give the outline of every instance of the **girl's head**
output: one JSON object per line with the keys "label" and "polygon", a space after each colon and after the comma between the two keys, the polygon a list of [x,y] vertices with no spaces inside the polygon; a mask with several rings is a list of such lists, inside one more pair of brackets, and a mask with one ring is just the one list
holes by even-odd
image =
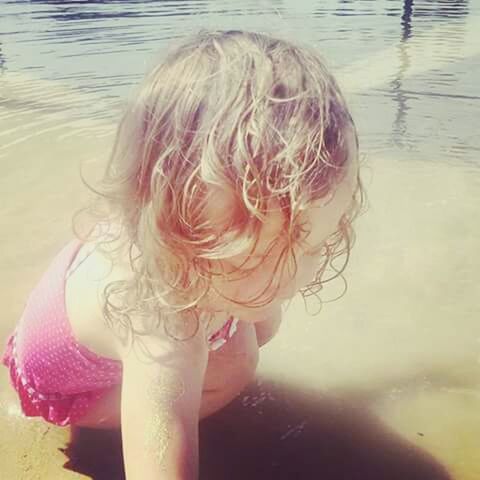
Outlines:
{"label": "girl's head", "polygon": [[351,222],[361,201],[361,187],[358,177],[358,144],[355,126],[336,82],[314,50],[261,34],[238,31],[202,31],[169,52],[147,75],[129,105],[119,126],[113,151],[103,182],[103,197],[107,203],[109,220],[123,226],[131,248],[132,279],[111,285],[107,292],[106,314],[124,322],[129,309],[155,314],[200,307],[210,310],[228,310],[247,318],[300,290],[304,294],[315,293],[326,279],[324,274],[329,264],[338,275],[345,266],[330,263],[341,254],[348,254],[352,245]]}

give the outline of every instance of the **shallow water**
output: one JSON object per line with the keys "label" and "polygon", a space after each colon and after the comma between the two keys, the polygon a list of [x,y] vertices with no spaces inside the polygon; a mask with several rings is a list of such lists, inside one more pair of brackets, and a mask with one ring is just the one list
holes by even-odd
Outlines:
{"label": "shallow water", "polygon": [[[324,305],[321,314],[309,318],[300,299],[293,300],[278,336],[264,348],[259,370],[260,385],[205,424],[202,471],[206,478],[235,478],[226,464],[215,464],[215,450],[226,426],[240,433],[231,443],[222,443],[222,452],[236,467],[239,478],[255,478],[245,465],[236,465],[234,452],[263,452],[248,463],[265,477],[288,478],[296,464],[298,478],[309,478],[307,465],[327,478],[446,478],[423,473],[431,462],[444,466],[456,480],[480,479],[480,376],[479,267],[480,137],[478,133],[480,114],[480,4],[472,1],[285,1],[194,1],[130,2],[0,1],[0,135],[2,244],[0,285],[4,301],[0,340],[6,337],[20,314],[26,295],[54,253],[70,236],[70,216],[88,196],[77,174],[81,163],[90,172],[98,172],[108,153],[121,104],[144,72],[170,40],[200,27],[243,28],[284,33],[317,45],[342,83],[359,129],[370,208],[358,223],[358,240],[347,274],[349,290],[341,300]],[[106,464],[92,456],[86,445],[93,444],[119,452],[118,438],[78,435],[65,454],[56,449],[68,442],[68,432],[19,418],[4,371],[0,371],[0,426],[5,433],[0,441],[0,478],[80,478],[79,471],[93,478],[110,478],[120,471],[118,455]],[[266,433],[253,451],[247,424]],[[75,473],[61,466],[68,460]],[[327,294],[335,295],[335,284]]]}

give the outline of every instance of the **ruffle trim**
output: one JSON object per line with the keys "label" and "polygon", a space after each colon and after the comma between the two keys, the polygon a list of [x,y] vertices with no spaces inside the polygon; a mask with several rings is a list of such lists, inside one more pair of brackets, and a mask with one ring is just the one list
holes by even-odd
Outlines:
{"label": "ruffle trim", "polygon": [[15,333],[9,337],[6,348],[1,361],[9,369],[10,377],[10,381],[13,387],[17,392],[19,398],[22,411],[26,417],[41,417],[47,421],[58,426],[65,426],[73,423],[86,413],[88,404],[99,397],[98,392],[88,392],[72,395],[66,395],[59,393],[49,393],[47,394],[38,392],[30,385],[18,366],[16,357],[15,338]]}
{"label": "ruffle trim", "polygon": [[[74,395],[67,395],[59,393],[41,393],[29,384],[19,367],[17,362],[15,341],[16,337],[15,331],[8,339],[5,351],[0,362],[9,369],[11,384],[17,392],[24,415],[28,417],[41,417],[47,421],[58,426],[65,426],[73,423],[85,414],[90,403],[103,395],[101,391],[79,393]],[[208,341],[210,350],[216,350],[222,347],[233,335],[237,329],[238,318],[232,316],[221,329],[209,337]]]}

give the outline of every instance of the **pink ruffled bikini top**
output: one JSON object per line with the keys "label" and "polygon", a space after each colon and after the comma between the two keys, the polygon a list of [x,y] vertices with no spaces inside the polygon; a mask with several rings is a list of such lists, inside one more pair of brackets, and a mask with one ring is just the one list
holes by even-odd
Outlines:
{"label": "pink ruffled bikini top", "polygon": [[[65,285],[67,273],[81,246],[79,240],[73,240],[55,257],[51,264],[29,296],[23,315],[8,343],[3,362],[15,370],[15,374],[20,376],[23,384],[38,392],[47,393],[60,392],[64,394],[70,394],[106,388],[121,383],[122,365],[120,361],[97,355],[75,339],[67,315],[65,301]],[[221,329],[209,336],[208,341],[210,350],[220,349],[236,331],[238,319],[231,316]]]}

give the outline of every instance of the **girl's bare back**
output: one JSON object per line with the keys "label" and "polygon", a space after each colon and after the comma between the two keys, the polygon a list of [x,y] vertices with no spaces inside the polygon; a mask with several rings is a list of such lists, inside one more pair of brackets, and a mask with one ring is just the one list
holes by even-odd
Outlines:
{"label": "girl's bare back", "polygon": [[[122,257],[123,261],[114,264],[97,250],[93,244],[82,245],[67,274],[65,293],[65,300],[68,317],[73,332],[79,343],[92,350],[95,354],[117,360],[121,359],[119,353],[118,337],[105,322],[103,311],[103,290],[110,282],[126,279],[132,273],[126,254]],[[239,344],[239,339],[233,342],[233,338],[221,348],[223,357],[229,352],[235,355],[242,351],[246,352],[248,348]],[[228,316],[227,312],[220,313],[216,312],[209,326],[209,332],[215,332],[224,325]],[[265,331],[266,325],[262,325],[262,332]],[[246,328],[243,324],[239,328]]]}

